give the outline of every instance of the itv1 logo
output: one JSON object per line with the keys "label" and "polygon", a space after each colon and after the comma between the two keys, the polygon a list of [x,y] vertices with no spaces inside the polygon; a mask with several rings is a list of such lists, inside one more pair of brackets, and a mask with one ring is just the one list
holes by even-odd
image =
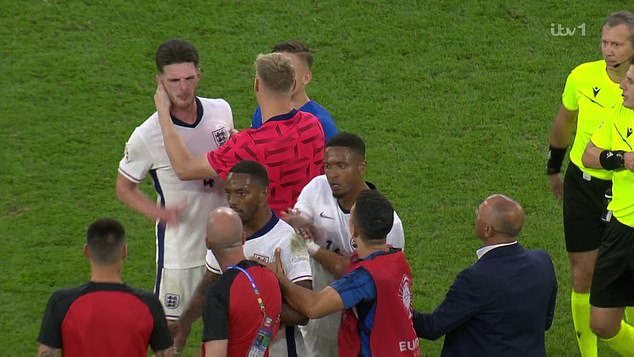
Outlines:
{"label": "itv1 logo", "polygon": [[[561,24],[557,24],[551,23],[550,26],[550,31],[551,35],[556,37],[563,36],[574,36],[576,33],[582,36],[586,36],[586,24],[584,23],[572,28],[565,27]],[[577,30],[581,30],[578,33]]]}

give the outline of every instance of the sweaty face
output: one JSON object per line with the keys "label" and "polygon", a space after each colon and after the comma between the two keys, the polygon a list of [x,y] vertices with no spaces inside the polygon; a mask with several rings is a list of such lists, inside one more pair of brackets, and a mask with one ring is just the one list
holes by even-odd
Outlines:
{"label": "sweaty face", "polygon": [[615,68],[615,66],[629,66],[630,60],[634,53],[634,49],[630,39],[630,33],[628,28],[624,23],[613,27],[604,26],[602,32],[602,53],[608,67],[609,68]]}
{"label": "sweaty face", "polygon": [[621,81],[620,86],[623,92],[622,94],[623,98],[623,105],[628,108],[634,109],[634,66],[630,66],[626,74],[625,78]]}
{"label": "sweaty face", "polygon": [[194,103],[197,85],[200,79],[200,72],[193,63],[190,62],[186,63],[171,64],[163,67],[163,72],[160,76],[160,78],[164,84],[168,95],[174,107],[179,108],[186,108]]}
{"label": "sweaty face", "polygon": [[240,217],[244,225],[248,223],[255,215],[258,210],[266,207],[267,201],[266,188],[261,185],[248,174],[238,173],[229,173],[224,188],[229,205]]}
{"label": "sweaty face", "polygon": [[324,168],[326,177],[335,198],[340,198],[344,197],[356,187],[363,184],[364,170],[364,161],[360,159],[358,155],[355,154],[345,147],[326,147],[324,157]]}

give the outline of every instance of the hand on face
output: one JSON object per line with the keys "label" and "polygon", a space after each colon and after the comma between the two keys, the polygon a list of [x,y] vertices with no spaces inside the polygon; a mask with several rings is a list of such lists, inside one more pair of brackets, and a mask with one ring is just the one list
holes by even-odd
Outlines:
{"label": "hand on face", "polygon": [[171,107],[171,102],[163,83],[162,82],[158,75],[156,78],[157,85],[157,89],[154,96],[154,100],[157,112],[162,113],[169,112]]}

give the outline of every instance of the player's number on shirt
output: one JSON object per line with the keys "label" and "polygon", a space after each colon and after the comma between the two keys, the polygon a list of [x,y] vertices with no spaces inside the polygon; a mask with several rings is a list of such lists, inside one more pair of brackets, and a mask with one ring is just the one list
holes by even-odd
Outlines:
{"label": "player's number on shirt", "polygon": [[338,253],[340,252],[340,248],[336,248],[332,249],[333,247],[333,241],[329,239],[327,240],[326,241],[326,249],[330,250],[336,253]]}
{"label": "player's number on shirt", "polygon": [[215,183],[214,179],[212,178],[208,179],[204,179],[203,181],[203,185],[205,186],[208,186],[209,188],[213,188]]}

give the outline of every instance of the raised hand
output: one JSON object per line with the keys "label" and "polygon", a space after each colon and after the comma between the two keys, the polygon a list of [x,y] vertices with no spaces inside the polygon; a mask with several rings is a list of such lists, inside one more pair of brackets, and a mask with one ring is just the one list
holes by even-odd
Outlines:
{"label": "raised hand", "polygon": [[164,113],[169,113],[171,106],[171,101],[159,76],[156,76],[157,88],[154,96],[154,100],[157,111],[159,114]]}

